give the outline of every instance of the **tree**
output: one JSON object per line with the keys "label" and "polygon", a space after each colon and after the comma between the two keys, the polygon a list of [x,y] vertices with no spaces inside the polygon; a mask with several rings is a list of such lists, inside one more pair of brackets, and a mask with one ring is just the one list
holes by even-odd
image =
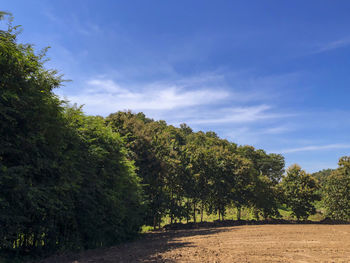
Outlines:
{"label": "tree", "polygon": [[49,253],[61,249],[81,249],[109,245],[128,239],[138,233],[142,222],[139,220],[141,211],[141,189],[132,162],[128,160],[124,143],[118,133],[113,132],[111,128],[106,126],[103,117],[87,117],[76,107],[67,107],[52,91],[61,85],[62,79],[54,70],[47,70],[44,66],[45,52],[36,54],[31,45],[17,44],[17,29],[10,26],[7,31],[0,31],[0,206],[0,253]]}
{"label": "tree", "polygon": [[188,141],[185,152],[188,160],[188,165],[189,177],[185,186],[186,191],[186,195],[191,201],[194,222],[196,222],[196,213],[198,209],[197,206],[200,202],[200,206],[201,222],[203,218],[204,208],[208,205],[209,199],[210,188],[209,181],[214,168],[213,162],[215,162],[215,158],[210,154],[213,152],[208,149],[208,139],[203,132],[197,132],[199,133],[192,134],[188,137]]}
{"label": "tree", "polygon": [[218,162],[217,173],[214,179],[213,178],[214,183],[213,187],[214,191],[214,208],[221,214],[221,218],[224,219],[226,208],[228,205],[233,204],[237,207],[241,207],[247,205],[252,181],[252,164],[249,160],[226,148],[219,148],[217,151],[217,156]]}
{"label": "tree", "polygon": [[332,173],[335,170],[333,169],[324,169],[322,170],[311,174],[313,177],[317,179],[321,187],[322,186],[323,186],[327,179]]}
{"label": "tree", "polygon": [[162,219],[166,214],[168,208],[169,194],[166,190],[166,172],[168,167],[164,161],[163,157],[167,156],[167,152],[166,145],[162,144],[161,134],[166,128],[166,122],[156,122],[145,117],[143,113],[134,114],[130,111],[125,112],[119,112],[109,115],[106,120],[107,125],[115,132],[120,133],[126,143],[129,158],[135,162],[137,175],[140,177],[143,187],[144,197],[144,201],[146,208],[144,218],[145,223],[154,227],[160,226]]}
{"label": "tree", "polygon": [[74,198],[76,201],[75,211],[78,231],[81,238],[81,243],[83,248],[91,248],[115,244],[122,241],[127,240],[134,236],[139,231],[140,227],[143,223],[142,218],[143,209],[142,205],[140,181],[135,172],[135,168],[131,161],[127,159],[126,150],[123,142],[119,133],[113,132],[111,128],[105,125],[105,121],[102,117],[88,116],[83,115],[79,108],[74,107],[70,108],[66,108],[66,117],[70,126],[78,139],[76,152],[80,156],[74,156],[75,163],[78,166],[77,170],[81,175],[79,184],[80,188],[78,192],[74,193]]}
{"label": "tree", "polygon": [[323,188],[323,202],[326,208],[326,215],[333,219],[350,220],[350,157],[341,157],[338,164],[339,165],[338,169],[334,170],[326,179]]}
{"label": "tree", "polygon": [[[67,178],[60,177],[60,170],[61,160],[64,159],[63,152],[68,148],[64,136],[69,132],[66,127],[60,100],[54,95],[52,90],[60,85],[61,79],[54,71],[46,70],[43,66],[44,53],[36,54],[31,45],[17,44],[17,29],[11,26],[7,31],[0,31],[0,138],[0,223],[1,227],[0,236],[0,249],[8,249],[23,250],[35,247],[37,242],[41,247],[40,242],[45,234],[45,247],[55,246],[54,234],[63,221],[59,220],[51,221],[57,211],[64,211],[63,204],[70,198],[63,194],[61,186]],[[17,245],[12,245],[18,240]],[[73,181],[76,176],[72,176]],[[71,203],[67,202],[67,207]]]}
{"label": "tree", "polygon": [[238,152],[243,156],[251,161],[253,167],[252,167],[250,187],[250,191],[247,192],[247,205],[253,208],[256,220],[258,220],[261,214],[265,219],[269,217],[279,217],[278,207],[281,197],[278,185],[284,171],[284,166],[285,164],[283,156],[278,154],[267,154],[263,149],[256,150],[251,146],[242,146],[238,148]]}
{"label": "tree", "polygon": [[302,219],[307,220],[308,216],[316,213],[316,210],[314,204],[315,201],[320,200],[320,197],[317,191],[319,187],[318,186],[317,180],[303,170],[296,163],[287,169],[286,176],[283,177],[282,182],[282,187],[284,191],[285,198],[285,202],[292,210],[292,215],[296,216],[298,220]]}
{"label": "tree", "polygon": [[255,217],[258,221],[260,214],[265,220],[272,217],[281,217],[281,216],[278,210],[278,206],[282,201],[282,197],[281,190],[278,184],[275,184],[268,176],[260,175],[261,176],[255,177],[254,186],[252,205],[254,207]]}

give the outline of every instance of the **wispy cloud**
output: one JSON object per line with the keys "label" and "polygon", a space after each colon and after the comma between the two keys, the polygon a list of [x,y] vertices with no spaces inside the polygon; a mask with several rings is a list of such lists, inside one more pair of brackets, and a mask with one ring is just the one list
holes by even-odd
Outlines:
{"label": "wispy cloud", "polygon": [[253,122],[266,119],[277,118],[286,116],[282,114],[270,113],[271,106],[265,105],[258,105],[256,106],[240,107],[226,108],[221,110],[222,116],[223,117],[197,119],[189,121],[190,123],[199,124],[212,124],[233,123],[238,123]]}
{"label": "wispy cloud", "polygon": [[279,126],[267,128],[266,129],[261,131],[261,134],[272,134],[272,135],[284,133],[289,132],[295,129],[286,125],[282,125],[284,126]]}
{"label": "wispy cloud", "polygon": [[82,35],[88,36],[92,36],[95,34],[101,33],[102,32],[102,28],[98,24],[93,22],[89,19],[85,19],[85,21],[81,21],[81,18],[74,14],[70,14],[69,12],[64,14],[60,14],[60,16],[54,14],[54,13],[51,9],[47,8],[45,8],[44,12],[43,10],[43,15],[47,17],[49,21],[67,30],[76,32]]}
{"label": "wispy cloud", "polygon": [[[98,75],[86,81],[82,87],[74,92],[68,89],[58,91],[59,95],[74,103],[84,106],[84,110],[87,114],[107,116],[111,113],[123,110],[142,111],[148,116],[155,119],[165,119],[169,124],[178,125],[185,122],[196,130],[215,130],[228,139],[233,140],[240,144],[244,143],[249,144],[260,142],[264,138],[281,134],[289,130],[284,121],[293,115],[278,108],[272,101],[263,96],[265,88],[269,87],[268,82],[275,88],[284,78],[276,75],[277,81],[273,77],[259,78],[249,78],[247,83],[235,76],[234,81],[227,82],[225,73],[219,72],[203,72],[197,75],[185,76],[172,75],[164,80],[153,81],[139,80],[130,80],[130,77],[126,78],[119,74],[111,74]],[[289,80],[291,76],[287,76],[285,81]]]}
{"label": "wispy cloud", "polygon": [[[227,129],[223,132],[223,136],[228,139],[237,142],[241,144],[250,144],[248,145],[256,144],[263,141],[275,141],[277,136],[290,132],[296,129],[293,125],[287,124],[279,125],[282,119],[277,117],[270,120],[264,119],[263,128],[258,128],[255,122],[247,122],[239,123],[235,124]],[[264,122],[271,122],[268,124]],[[269,126],[266,129],[265,126]]]}
{"label": "wispy cloud", "polygon": [[317,49],[314,53],[321,53],[332,50],[345,47],[350,45],[350,37],[346,37],[348,38],[345,38],[330,42],[323,45]]}
{"label": "wispy cloud", "polygon": [[140,89],[133,86],[123,86],[110,79],[93,79],[87,82],[88,88],[83,90],[79,95],[69,96],[70,101],[86,105],[85,109],[90,113],[106,115],[106,114],[120,110],[130,109],[136,111],[155,110],[162,111],[178,109],[202,105],[213,104],[226,99],[229,97],[229,93],[223,89],[211,89],[207,88],[201,89],[197,89],[198,83],[191,89],[186,89],[190,84],[188,79],[186,86],[182,84],[156,83],[145,84]]}
{"label": "wispy cloud", "polygon": [[87,21],[81,22],[77,16],[73,15],[70,18],[70,22],[73,27],[75,30],[77,32],[83,35],[88,36],[92,36],[94,35],[102,32],[102,28],[97,24],[89,20]]}
{"label": "wispy cloud", "polygon": [[44,12],[43,10],[43,15],[47,17],[49,21],[53,22],[54,23],[58,24],[62,23],[62,18],[60,18],[54,14],[52,10],[48,8],[45,8]]}
{"label": "wispy cloud", "polygon": [[119,71],[96,76],[81,84],[79,88],[72,90],[65,88],[57,92],[60,96],[80,105],[84,104],[84,110],[87,114],[107,116],[111,113],[123,110],[131,110],[135,112],[144,112],[149,118],[166,120],[170,124],[177,126],[181,123],[186,123],[196,130],[213,130],[222,136],[239,144],[259,145],[269,140],[274,140],[282,134],[293,129],[289,119],[295,115],[279,107],[272,99],[267,97],[266,93],[278,96],[274,91],[279,86],[283,86],[296,76],[287,75],[280,76],[252,77],[246,78],[246,73],[226,77],[229,73],[220,71],[210,72],[203,72],[197,75],[183,76],[176,74],[154,81],[136,78],[117,72]]}
{"label": "wispy cloud", "polygon": [[285,153],[293,153],[297,152],[314,151],[330,150],[337,149],[350,149],[350,144],[330,144],[326,145],[314,145],[296,148],[285,149],[278,152]]}

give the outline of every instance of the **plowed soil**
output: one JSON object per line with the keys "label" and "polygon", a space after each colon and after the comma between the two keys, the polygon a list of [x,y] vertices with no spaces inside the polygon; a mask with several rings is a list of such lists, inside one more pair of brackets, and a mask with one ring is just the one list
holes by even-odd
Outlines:
{"label": "plowed soil", "polygon": [[151,233],[137,241],[105,249],[91,250],[74,255],[49,258],[42,262],[73,263],[101,262],[105,263],[126,262],[231,262],[350,262],[350,225],[250,225],[248,226],[241,226],[201,229],[182,230]]}

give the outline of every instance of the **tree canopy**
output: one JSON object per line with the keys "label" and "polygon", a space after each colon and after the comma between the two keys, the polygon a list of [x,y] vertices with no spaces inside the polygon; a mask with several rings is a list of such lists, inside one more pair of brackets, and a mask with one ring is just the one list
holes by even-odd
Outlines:
{"label": "tree canopy", "polygon": [[335,219],[350,220],[350,157],[347,156],[340,158],[338,165],[340,166],[336,170],[332,171],[330,175],[326,179],[323,188],[323,199],[327,213],[327,215],[331,218]]}
{"label": "tree canopy", "polygon": [[282,181],[282,186],[284,191],[285,199],[285,203],[292,209],[292,213],[297,217],[298,221],[300,218],[305,219],[310,215],[315,214],[316,210],[314,204],[315,201],[320,200],[320,196],[317,192],[318,188],[319,188],[317,180],[303,170],[297,165],[293,165],[287,169],[286,175]]}
{"label": "tree canopy", "polygon": [[125,144],[118,133],[114,133],[110,127],[106,126],[103,118],[83,115],[79,108],[66,106],[52,91],[61,85],[62,80],[55,70],[48,70],[44,68],[45,51],[37,54],[30,44],[17,44],[17,29],[10,27],[8,31],[0,31],[0,144],[0,250],[18,253],[35,250],[42,253],[64,248],[88,248],[112,244],[125,240],[138,233],[142,222],[140,215],[142,210],[141,189],[133,163],[128,159]]}

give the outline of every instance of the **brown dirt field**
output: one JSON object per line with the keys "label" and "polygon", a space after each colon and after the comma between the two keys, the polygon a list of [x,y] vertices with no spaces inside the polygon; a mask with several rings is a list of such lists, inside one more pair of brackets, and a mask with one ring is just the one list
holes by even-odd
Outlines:
{"label": "brown dirt field", "polygon": [[41,262],[64,263],[90,263],[101,262],[105,263],[124,262],[207,262],[350,262],[350,225],[250,225],[246,226],[223,227],[219,228],[183,230],[151,233],[137,241],[105,249],[91,250],[72,256],[50,258]]}

